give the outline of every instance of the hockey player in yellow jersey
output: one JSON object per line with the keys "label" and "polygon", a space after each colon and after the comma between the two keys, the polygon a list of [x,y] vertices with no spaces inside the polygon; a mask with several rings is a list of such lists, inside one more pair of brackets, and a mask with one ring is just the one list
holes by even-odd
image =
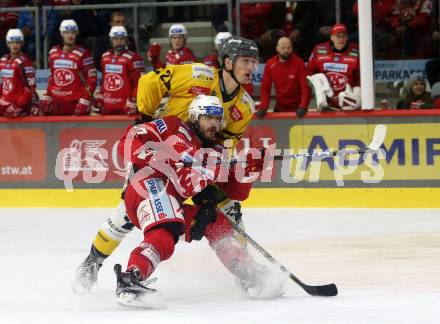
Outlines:
{"label": "hockey player in yellow jersey", "polygon": [[[219,46],[219,57],[222,67],[219,71],[199,63],[180,65],[171,65],[164,68],[147,73],[140,78],[138,84],[137,105],[143,122],[151,120],[157,116],[157,111],[161,101],[165,96],[170,96],[164,108],[159,112],[159,117],[174,115],[188,122],[188,108],[192,100],[199,94],[214,95],[219,97],[224,108],[226,124],[219,135],[220,141],[231,140],[234,147],[245,131],[252,118],[254,110],[254,102],[241,85],[251,83],[253,71],[257,68],[258,60],[258,49],[254,41],[238,37],[231,37]],[[77,292],[88,292],[96,283],[99,270],[103,262],[115,249],[133,227],[125,213],[125,207],[123,199],[118,206],[102,225],[93,243],[89,254],[78,268],[72,287]],[[203,191],[193,198],[196,204],[203,204],[215,208],[216,204],[225,213],[234,218],[238,224],[242,226],[240,204],[236,201],[232,201],[220,192],[213,196],[212,189]]]}

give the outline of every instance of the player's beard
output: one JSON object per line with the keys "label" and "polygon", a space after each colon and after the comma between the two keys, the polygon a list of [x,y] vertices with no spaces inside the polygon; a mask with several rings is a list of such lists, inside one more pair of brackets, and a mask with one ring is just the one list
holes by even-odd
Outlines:
{"label": "player's beard", "polygon": [[125,48],[125,46],[123,45],[117,45],[119,46],[115,46],[114,48],[116,52],[122,52]]}
{"label": "player's beard", "polygon": [[281,54],[279,55],[281,59],[285,61],[289,60],[289,59],[291,55],[292,54]]}
{"label": "player's beard", "polygon": [[[193,126],[197,136],[202,143],[202,146],[207,146],[211,143],[212,143],[215,136],[215,134],[217,131],[218,130],[214,127],[209,128],[204,132],[201,131],[199,126],[200,125],[196,124]],[[214,134],[212,137],[210,136],[208,132],[211,129]]]}

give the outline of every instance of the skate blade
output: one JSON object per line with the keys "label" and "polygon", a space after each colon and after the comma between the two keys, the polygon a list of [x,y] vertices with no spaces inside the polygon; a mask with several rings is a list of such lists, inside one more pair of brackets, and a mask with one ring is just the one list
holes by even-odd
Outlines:
{"label": "skate blade", "polygon": [[158,292],[152,292],[146,294],[142,296],[138,296],[132,293],[122,293],[118,295],[117,300],[118,305],[126,307],[134,308],[151,309],[162,309],[166,308],[166,303],[164,297]]}

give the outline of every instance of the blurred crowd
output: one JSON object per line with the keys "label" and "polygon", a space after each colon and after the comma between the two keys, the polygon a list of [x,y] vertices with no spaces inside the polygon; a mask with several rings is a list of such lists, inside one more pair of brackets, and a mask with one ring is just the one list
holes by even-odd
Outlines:
{"label": "blurred crowd", "polygon": [[[268,111],[295,113],[300,118],[306,114],[311,104],[319,111],[334,110],[358,110],[361,106],[361,93],[357,23],[358,11],[358,0],[341,1],[340,22],[336,22],[335,0],[266,2],[241,4],[239,18],[233,10],[233,26],[228,26],[226,5],[216,5],[201,18],[211,21],[216,31],[213,52],[198,58],[191,49],[191,41],[184,21],[192,21],[193,8],[147,9],[139,13],[143,33],[139,36],[147,46],[136,47],[129,13],[119,9],[115,10],[70,9],[56,10],[57,5],[106,4],[107,0],[0,0],[0,7],[51,6],[44,28],[36,35],[34,14],[28,11],[16,12],[0,12],[0,65],[2,85],[0,91],[0,115],[11,117],[30,114],[41,115],[136,114],[136,100],[137,80],[146,70],[146,65],[158,70],[170,64],[204,63],[215,68],[222,67],[217,57],[218,46],[232,35],[228,30],[240,28],[240,36],[256,41],[260,52],[260,62],[265,64],[258,94],[252,83],[245,85],[246,90],[258,102],[256,115],[262,119]],[[438,3],[430,0],[373,0],[374,57],[381,60],[412,59],[432,59],[426,65],[426,73],[413,73],[407,81],[398,83],[396,89],[402,100],[392,107],[386,99],[381,108],[411,109],[440,108],[439,10]],[[48,56],[50,75],[47,90],[38,95],[35,88],[35,67],[37,36],[42,41],[47,38],[50,50]],[[162,45],[148,42],[150,32],[161,22],[181,22],[172,24],[168,31],[169,47],[163,56]],[[98,71],[103,75],[98,81]]]}

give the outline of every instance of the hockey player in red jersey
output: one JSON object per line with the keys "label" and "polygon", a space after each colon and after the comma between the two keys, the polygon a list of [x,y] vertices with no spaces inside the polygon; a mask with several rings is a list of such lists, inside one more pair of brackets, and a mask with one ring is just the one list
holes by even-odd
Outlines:
{"label": "hockey player in red jersey", "polygon": [[22,32],[18,29],[11,29],[7,32],[6,39],[7,45],[11,52],[3,56],[0,60],[0,74],[2,82],[0,89],[0,116],[12,118],[22,115],[28,115],[31,109],[31,105],[39,100],[35,90],[35,69],[31,60],[27,55],[22,52],[22,48],[24,39]]}
{"label": "hockey player in red jersey", "polygon": [[74,20],[63,20],[60,25],[60,32],[63,39],[63,45],[52,47],[49,53],[49,64],[50,74],[47,91],[40,101],[40,108],[42,113],[46,115],[85,115],[89,114],[91,105],[92,95],[96,88],[97,74],[91,54],[88,50],[81,46],[75,44],[78,28]]}
{"label": "hockey player in red jersey", "polygon": [[128,34],[124,26],[113,26],[109,34],[113,48],[105,52],[102,56],[101,62],[102,80],[101,88],[95,95],[96,106],[100,109],[103,115],[123,114],[132,115],[137,113],[136,97],[138,80],[144,71],[144,64],[141,56],[137,53],[126,49],[127,39]]}
{"label": "hockey player in red jersey", "polygon": [[335,24],[331,30],[331,38],[329,42],[323,43],[316,45],[310,57],[308,64],[308,79],[314,88],[317,102],[318,110],[321,110],[330,107],[337,109],[348,110],[352,110],[359,109],[361,105],[360,98],[360,81],[359,50],[357,44],[348,42],[347,26],[340,24]]}
{"label": "hockey player in red jersey", "polygon": [[159,58],[160,56],[161,47],[158,43],[153,43],[149,48],[147,53],[147,57],[154,69],[164,68],[167,65],[171,65],[190,64],[196,62],[197,60],[195,56],[191,50],[186,45],[188,34],[186,27],[182,24],[172,24],[169,30],[169,34],[170,48],[167,53],[165,57],[165,64],[161,62]]}
{"label": "hockey player in red jersey", "polygon": [[[195,98],[189,108],[189,122],[185,123],[176,117],[172,116],[129,128],[119,144],[119,153],[139,170],[131,177],[126,190],[125,201],[128,217],[135,226],[143,231],[144,237],[142,242],[131,252],[126,272],[122,272],[122,267],[117,264],[114,269],[117,276],[117,288],[116,293],[119,304],[125,306],[155,307],[151,304],[152,296],[159,298],[155,291],[147,287],[142,283],[149,278],[160,262],[164,261],[171,257],[180,235],[185,234],[185,240],[188,242],[206,237],[211,247],[225,266],[237,279],[240,285],[251,297],[260,298],[276,297],[282,294],[282,284],[286,278],[271,278],[270,271],[265,267],[256,263],[248,253],[246,248],[235,241],[232,227],[222,212],[216,208],[216,193],[212,193],[212,201],[206,200],[195,206],[183,204],[185,199],[194,196],[210,184],[216,183],[220,186],[227,183],[223,190],[228,190],[228,194],[238,200],[246,199],[251,188],[251,182],[240,182],[235,172],[237,165],[231,167],[227,164],[215,164],[223,159],[222,148],[214,143],[214,137],[223,124],[223,107],[218,97],[201,95]],[[248,154],[243,174],[248,177],[250,172],[260,172],[263,168],[263,158],[254,159]],[[152,302],[157,306],[157,299]]]}

